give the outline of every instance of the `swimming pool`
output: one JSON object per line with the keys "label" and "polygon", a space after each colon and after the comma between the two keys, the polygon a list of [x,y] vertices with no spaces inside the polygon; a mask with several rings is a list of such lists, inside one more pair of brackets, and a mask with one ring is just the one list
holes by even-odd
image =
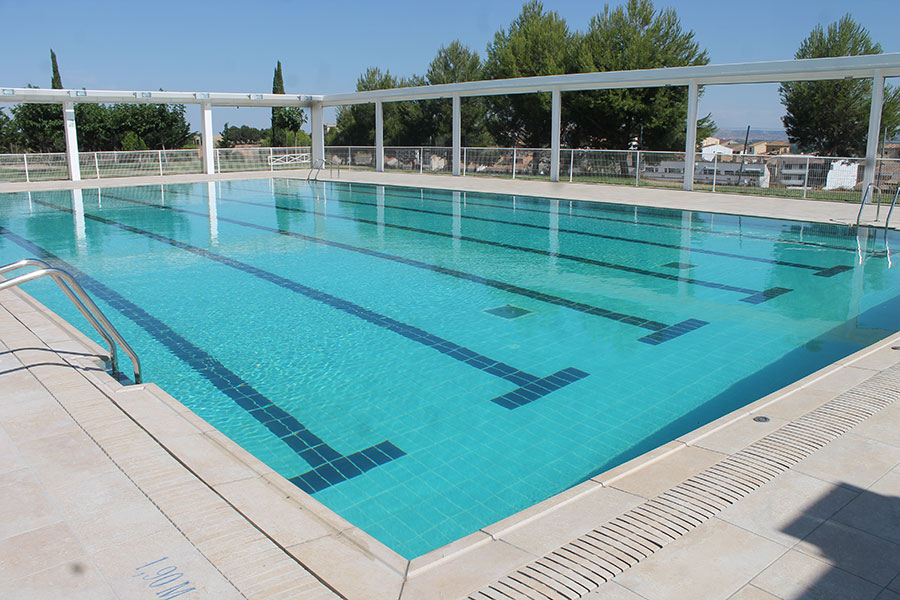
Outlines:
{"label": "swimming pool", "polygon": [[[145,375],[309,494],[409,559],[536,503],[766,394],[900,329],[900,280],[885,249],[898,235],[864,230],[862,239],[838,226],[463,192],[279,179],[0,195],[0,263],[32,255],[50,260],[73,272],[143,357]],[[36,282],[25,289],[79,327],[83,320],[51,284]]]}

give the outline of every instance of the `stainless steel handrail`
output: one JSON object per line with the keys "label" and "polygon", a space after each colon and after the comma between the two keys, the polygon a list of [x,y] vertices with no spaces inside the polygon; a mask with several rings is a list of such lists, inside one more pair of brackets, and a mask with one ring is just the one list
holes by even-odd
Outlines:
{"label": "stainless steel handrail", "polygon": [[869,183],[866,188],[860,207],[856,223],[856,227],[858,228],[860,224],[861,216],[870,192],[875,187],[874,183]]}
{"label": "stainless steel handrail", "polygon": [[889,209],[886,219],[884,228],[886,234],[888,228],[892,212],[900,194],[900,184],[898,187]]}
{"label": "stainless steel handrail", "polygon": [[319,174],[325,167],[325,160],[320,158],[315,160],[307,176],[306,181],[308,182],[314,171],[316,172],[315,176],[312,181],[317,181]]}
{"label": "stainless steel handrail", "polygon": [[66,271],[52,267],[49,263],[39,259],[29,258],[0,267],[0,274],[30,266],[37,267],[39,269],[0,282],[0,291],[47,276],[51,277],[70,300],[104,340],[109,348],[110,360],[114,376],[119,374],[116,342],[121,347],[133,363],[135,383],[141,383],[141,368],[140,361],[135,352],[97,306],[77,281]]}

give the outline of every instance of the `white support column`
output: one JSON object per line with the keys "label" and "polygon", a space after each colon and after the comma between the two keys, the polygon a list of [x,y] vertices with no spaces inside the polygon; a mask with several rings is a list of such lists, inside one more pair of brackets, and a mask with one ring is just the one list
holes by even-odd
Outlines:
{"label": "white support column", "polygon": [[552,99],[551,116],[551,149],[550,180],[553,182],[559,182],[560,164],[561,106],[561,91],[557,88],[553,88],[551,95]]}
{"label": "white support column", "polygon": [[213,137],[212,107],[204,102],[201,106],[202,119],[201,136],[201,141],[203,164],[203,172],[206,174],[215,174],[215,152]]}
{"label": "white support column", "polygon": [[876,70],[873,79],[872,97],[871,101],[865,163],[865,168],[862,191],[864,197],[868,185],[875,182],[877,148],[881,126],[881,119],[883,104],[885,79],[880,70]]}
{"label": "white support column", "polygon": [[375,141],[376,167],[376,171],[380,172],[384,172],[384,154],[383,131],[383,104],[381,100],[376,100],[375,105]]}
{"label": "white support column", "polygon": [[696,152],[696,142],[698,107],[699,91],[697,83],[693,80],[689,82],[688,95],[688,106],[684,169],[683,189],[689,191],[693,189],[694,175]]}
{"label": "white support column", "polygon": [[452,96],[452,174],[458,177],[461,173],[461,99],[459,95]]}
{"label": "white support column", "polygon": [[66,146],[66,154],[70,181],[80,181],[81,179],[78,149],[77,138],[77,130],[75,116],[74,103],[68,102],[64,102],[62,107],[64,122],[64,130]]}
{"label": "white support column", "polygon": [[324,128],[324,118],[323,105],[320,103],[315,103],[310,107],[311,146],[311,154],[312,164],[319,160],[324,161],[325,157]]}

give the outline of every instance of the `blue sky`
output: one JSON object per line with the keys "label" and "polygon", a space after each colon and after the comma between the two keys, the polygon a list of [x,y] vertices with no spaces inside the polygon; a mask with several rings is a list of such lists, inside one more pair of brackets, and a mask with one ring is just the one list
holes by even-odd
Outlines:
{"label": "blue sky", "polygon": [[[521,12],[521,0],[457,0],[453,2],[367,1],[295,2],[280,0],[259,3],[223,1],[79,2],[0,0],[0,17],[5,24],[0,62],[0,85],[18,87],[31,83],[48,88],[50,76],[49,48],[56,50],[64,85],[71,88],[242,91],[269,91],[276,59],[283,62],[286,90],[291,93],[327,93],[353,91],[359,73],[375,65],[399,75],[422,74],[440,46],[458,38],[482,56],[497,29],[507,26]],[[888,52],[900,52],[900,0],[867,0],[854,2],[827,0],[716,2],[657,0],[655,6],[675,8],[685,29],[691,29],[713,64],[790,59],[815,24],[833,22],[849,11]],[[721,128],[777,128],[783,113],[775,85],[710,86],[701,100],[701,114],[711,113]],[[592,15],[602,11],[604,2],[547,1],[544,7],[561,13],[571,29],[585,29]],[[224,122],[265,126],[269,115],[265,109],[216,109],[214,127],[218,132]],[[196,128],[200,110],[189,107],[189,117]]]}

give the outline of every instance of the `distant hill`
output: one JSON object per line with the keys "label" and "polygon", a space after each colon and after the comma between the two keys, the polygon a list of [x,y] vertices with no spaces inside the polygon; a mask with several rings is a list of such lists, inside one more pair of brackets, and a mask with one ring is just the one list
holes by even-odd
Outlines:
{"label": "distant hill", "polygon": [[[757,129],[751,127],[750,134],[750,143],[762,141],[787,141],[787,135],[783,129]],[[723,140],[733,140],[743,142],[746,132],[746,128],[741,129],[718,129],[714,136]]]}

